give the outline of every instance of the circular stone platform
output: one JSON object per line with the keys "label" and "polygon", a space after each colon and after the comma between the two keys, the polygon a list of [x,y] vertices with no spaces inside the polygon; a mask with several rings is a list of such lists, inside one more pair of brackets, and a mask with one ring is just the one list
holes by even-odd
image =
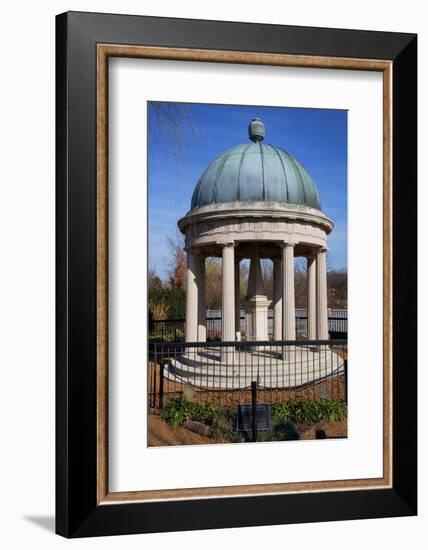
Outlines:
{"label": "circular stone platform", "polygon": [[267,350],[250,350],[229,348],[223,348],[223,361],[221,348],[206,346],[202,348],[195,348],[169,361],[165,369],[165,376],[170,380],[206,389],[221,390],[237,390],[249,387],[252,381],[257,381],[259,388],[297,388],[320,382],[328,377],[335,376],[344,372],[344,360],[336,353],[330,349],[318,349],[311,347],[302,346],[289,347],[283,352],[281,348],[272,347]]}

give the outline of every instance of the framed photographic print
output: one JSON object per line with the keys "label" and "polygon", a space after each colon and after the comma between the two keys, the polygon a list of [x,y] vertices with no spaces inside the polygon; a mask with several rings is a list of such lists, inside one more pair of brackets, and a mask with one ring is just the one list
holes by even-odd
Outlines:
{"label": "framed photographic print", "polygon": [[71,537],[416,515],[416,35],[407,34],[68,12],[57,17],[57,533]]}

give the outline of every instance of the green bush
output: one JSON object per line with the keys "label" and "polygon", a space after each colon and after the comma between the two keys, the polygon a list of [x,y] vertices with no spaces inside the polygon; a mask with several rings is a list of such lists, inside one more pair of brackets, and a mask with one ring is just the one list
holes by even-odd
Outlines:
{"label": "green bush", "polygon": [[322,402],[323,415],[323,419],[330,421],[341,421],[346,417],[347,413],[347,407],[346,402],[342,399],[330,399]]}
{"label": "green bush", "polygon": [[243,439],[241,434],[236,432],[236,411],[233,409],[226,409],[202,402],[189,402],[181,397],[177,397],[169,401],[160,411],[160,418],[169,424],[172,428],[177,428],[183,425],[186,420],[190,419],[205,423],[210,426],[214,437],[228,440],[232,442],[241,442]]}
{"label": "green bush", "polygon": [[212,418],[211,427],[213,433],[215,437],[228,440],[232,442],[242,442],[243,438],[242,434],[236,431],[236,409],[228,409],[218,408]]}
{"label": "green bush", "polygon": [[[282,441],[298,439],[299,435],[296,424],[309,424],[318,422],[322,420],[329,421],[339,421],[344,419],[347,413],[346,402],[342,399],[327,399],[320,401],[314,401],[303,398],[298,398],[279,403],[272,403],[271,408],[272,423],[269,432],[258,432],[258,441]],[[190,419],[202,422],[210,426],[215,437],[235,442],[241,442],[246,437],[236,431],[236,409],[228,409],[201,402],[190,402],[179,396],[170,400],[160,411],[160,418],[174,428],[181,427],[186,420]]]}
{"label": "green bush", "polygon": [[297,426],[292,422],[288,420],[283,420],[279,418],[273,418],[271,424],[270,430],[266,431],[261,431],[257,433],[257,442],[285,441],[298,440],[299,438],[299,432]]}
{"label": "green bush", "polygon": [[317,422],[322,420],[331,421],[338,421],[342,420],[346,417],[347,411],[346,402],[342,399],[327,399],[320,401],[315,401],[304,398],[298,398],[279,403],[275,403],[271,405],[271,413],[272,417],[299,423],[306,424]]}
{"label": "green bush", "polygon": [[165,421],[174,428],[181,427],[186,420],[191,419],[210,424],[212,423],[212,419],[216,411],[216,407],[213,405],[207,404],[200,402],[190,402],[179,397],[170,400],[160,411],[160,418]]}

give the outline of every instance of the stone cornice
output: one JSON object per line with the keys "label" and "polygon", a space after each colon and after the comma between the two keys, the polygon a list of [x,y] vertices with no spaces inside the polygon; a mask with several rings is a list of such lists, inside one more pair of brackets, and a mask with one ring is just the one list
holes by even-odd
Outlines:
{"label": "stone cornice", "polygon": [[213,205],[188,212],[184,217],[179,220],[178,225],[181,232],[185,233],[188,226],[195,226],[209,222],[220,220],[237,220],[241,218],[261,218],[265,220],[274,221],[302,222],[321,227],[328,235],[332,230],[334,223],[321,212],[315,209],[306,206],[266,202],[234,202],[232,203]]}

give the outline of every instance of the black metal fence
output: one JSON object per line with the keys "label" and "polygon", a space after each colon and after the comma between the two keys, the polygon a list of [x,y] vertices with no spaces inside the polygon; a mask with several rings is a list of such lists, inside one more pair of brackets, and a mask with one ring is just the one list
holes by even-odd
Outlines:
{"label": "black metal fence", "polygon": [[183,319],[166,319],[164,320],[155,320],[151,321],[151,325],[149,328],[149,339],[154,340],[158,340],[162,342],[178,342],[184,340],[185,320]]}
{"label": "black metal fence", "polygon": [[[184,340],[185,324],[185,319],[168,319],[164,320],[156,320],[152,322],[149,332],[149,339],[165,342],[176,342]],[[328,320],[330,338],[339,339],[347,339],[347,310],[334,310],[329,313]],[[221,316],[210,316],[206,318],[207,334],[207,339],[211,341],[221,339],[222,321]],[[296,334],[298,339],[307,337],[307,316],[306,311],[296,311]],[[246,320],[244,315],[240,316],[240,327],[242,335],[245,339],[246,325]],[[269,338],[273,338],[273,317],[269,314],[268,321],[268,330]]]}
{"label": "black metal fence", "polygon": [[148,398],[149,407],[157,409],[161,408],[172,398],[180,396],[189,401],[200,401],[222,406],[230,406],[251,402],[251,385],[255,382],[257,386],[258,400],[271,403],[280,402],[299,397],[315,400],[338,398],[347,399],[347,342],[342,340],[312,341],[295,340],[297,341],[237,342],[225,342],[189,343],[175,342],[151,343],[149,347]]}

